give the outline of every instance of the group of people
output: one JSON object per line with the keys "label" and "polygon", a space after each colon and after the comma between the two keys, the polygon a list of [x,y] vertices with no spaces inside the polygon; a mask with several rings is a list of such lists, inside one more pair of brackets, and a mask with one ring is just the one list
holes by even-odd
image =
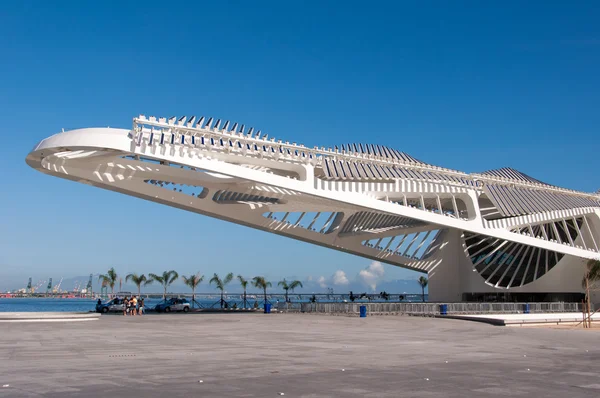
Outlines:
{"label": "group of people", "polygon": [[130,297],[125,297],[123,301],[124,306],[123,309],[123,316],[131,315],[129,316],[142,315],[144,312],[144,298],[140,297],[139,301],[136,296]]}
{"label": "group of people", "polygon": [[[141,315],[145,313],[144,298],[140,297],[139,299],[135,296],[129,297],[127,296],[122,299],[117,297],[108,304],[117,305],[123,305],[123,316],[130,315]],[[98,298],[97,307],[97,311],[102,305],[102,300]]]}

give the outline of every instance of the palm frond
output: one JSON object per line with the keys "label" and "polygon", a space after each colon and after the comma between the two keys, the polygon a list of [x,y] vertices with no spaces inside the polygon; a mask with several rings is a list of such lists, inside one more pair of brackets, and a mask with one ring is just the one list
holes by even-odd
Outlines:
{"label": "palm frond", "polygon": [[589,273],[588,271],[589,279],[592,281],[596,281],[600,280],[600,261],[596,260],[590,260],[587,265],[588,267]]}
{"label": "palm frond", "polygon": [[147,277],[143,274],[139,275],[134,273],[127,275],[125,280],[127,283],[130,279],[136,286],[140,286],[145,282],[147,281]]}
{"label": "palm frond", "polygon": [[264,277],[260,276],[255,276],[252,280],[252,285],[256,287],[256,288],[260,288],[262,289],[266,282]]}
{"label": "palm frond", "polygon": [[150,273],[148,274],[151,279],[154,280],[158,279],[159,277],[158,275],[153,273]]}
{"label": "palm frond", "polygon": [[585,290],[587,284],[589,289],[593,285],[595,285],[595,282],[600,282],[600,261],[596,260],[589,260],[586,266],[586,270],[584,276],[582,280],[582,286]]}
{"label": "palm frond", "polygon": [[107,275],[114,283],[118,278],[118,276],[113,266],[108,270]]}
{"label": "palm frond", "polygon": [[214,283],[216,288],[219,290],[223,291],[225,287],[225,285],[229,283],[233,278],[233,273],[228,273],[224,279],[221,279],[216,272],[209,282],[209,284],[213,284]]}
{"label": "palm frond", "polygon": [[179,277],[178,273],[174,270],[171,270],[167,272],[167,276],[168,275],[166,279],[167,281],[167,285],[169,285],[171,284],[179,278]]}
{"label": "palm frond", "polygon": [[289,287],[292,291],[298,287],[302,288],[303,286],[302,282],[298,280],[293,280],[289,285]]}
{"label": "palm frond", "polygon": [[101,281],[103,286],[110,286],[113,290],[115,285],[118,278],[118,276],[116,272],[112,266],[107,272],[106,274],[99,275],[99,281]]}
{"label": "palm frond", "polygon": [[204,279],[204,276],[199,273],[195,274],[188,277],[184,276],[181,277],[185,285],[189,287],[194,290]]}
{"label": "palm frond", "polygon": [[284,290],[288,290],[290,288],[285,278],[282,281],[278,282],[278,286],[281,286]]}
{"label": "palm frond", "polygon": [[161,276],[153,273],[149,273],[150,280],[152,281],[151,283],[155,281],[161,284],[163,284],[164,278]]}
{"label": "palm frond", "polygon": [[242,275],[238,275],[237,277],[240,283],[240,285],[244,288],[242,289],[246,289],[248,284],[248,280],[243,277]]}
{"label": "palm frond", "polygon": [[224,289],[223,283],[218,274],[214,273],[213,277],[210,279],[209,284],[215,284],[217,288],[217,289],[222,290]]}

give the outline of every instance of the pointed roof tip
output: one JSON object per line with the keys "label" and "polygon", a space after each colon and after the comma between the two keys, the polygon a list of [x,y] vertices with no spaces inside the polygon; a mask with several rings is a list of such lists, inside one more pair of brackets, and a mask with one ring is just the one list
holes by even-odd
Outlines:
{"label": "pointed roof tip", "polygon": [[488,170],[478,174],[505,178],[513,180],[545,185],[548,186],[554,186],[547,183],[539,180],[528,175],[516,169],[509,167],[501,167],[503,168]]}
{"label": "pointed roof tip", "polygon": [[[379,157],[389,159],[389,158],[402,160],[411,163],[419,164],[424,165],[428,164],[404,152],[396,150],[390,147],[381,145],[364,144],[365,146],[364,148],[362,143],[352,143],[347,145],[347,150],[362,153],[366,153],[378,156]],[[390,155],[389,157],[386,153],[386,150]]]}

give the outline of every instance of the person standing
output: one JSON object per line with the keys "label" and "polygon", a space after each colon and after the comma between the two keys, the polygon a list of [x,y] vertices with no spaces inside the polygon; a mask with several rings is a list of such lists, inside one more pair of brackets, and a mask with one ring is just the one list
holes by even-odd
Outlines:
{"label": "person standing", "polygon": [[133,295],[130,308],[132,317],[133,316],[135,316],[137,311],[137,297]]}
{"label": "person standing", "polygon": [[123,316],[128,315],[129,309],[129,299],[126,295],[123,301]]}
{"label": "person standing", "polygon": [[143,315],[144,313],[144,298],[140,297],[139,304],[139,315]]}

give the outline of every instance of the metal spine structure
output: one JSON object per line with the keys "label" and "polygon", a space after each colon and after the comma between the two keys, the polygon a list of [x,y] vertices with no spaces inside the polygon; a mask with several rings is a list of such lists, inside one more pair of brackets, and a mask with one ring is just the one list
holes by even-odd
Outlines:
{"label": "metal spine structure", "polygon": [[600,259],[600,194],[579,192],[546,184],[514,169],[506,168],[471,174],[424,163],[405,153],[379,145],[351,143],[332,148],[314,147],[278,140],[244,125],[202,117],[159,118],[141,116],[134,118],[132,129],[92,128],[63,132],[42,140],[27,157],[27,164],[41,172],[160,203],[429,274],[430,278],[430,296],[433,300],[460,301],[466,293],[513,292],[579,292],[584,263],[589,259]]}

